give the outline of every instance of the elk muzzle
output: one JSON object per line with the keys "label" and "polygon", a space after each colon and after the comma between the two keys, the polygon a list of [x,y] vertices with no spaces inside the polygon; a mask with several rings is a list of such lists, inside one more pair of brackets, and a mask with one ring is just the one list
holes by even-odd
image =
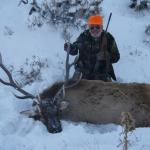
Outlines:
{"label": "elk muzzle", "polygon": [[62,131],[61,123],[59,117],[58,112],[59,114],[59,109],[57,105],[51,100],[53,99],[46,99],[42,101],[41,106],[42,114],[45,121],[45,125],[46,125],[49,132],[52,133],[57,133]]}

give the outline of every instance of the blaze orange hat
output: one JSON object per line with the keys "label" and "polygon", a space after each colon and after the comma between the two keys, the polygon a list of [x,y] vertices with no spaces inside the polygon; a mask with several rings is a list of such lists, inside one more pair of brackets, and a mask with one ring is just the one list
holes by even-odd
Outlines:
{"label": "blaze orange hat", "polygon": [[90,16],[88,19],[88,25],[103,25],[103,17],[101,16],[97,15],[95,16]]}

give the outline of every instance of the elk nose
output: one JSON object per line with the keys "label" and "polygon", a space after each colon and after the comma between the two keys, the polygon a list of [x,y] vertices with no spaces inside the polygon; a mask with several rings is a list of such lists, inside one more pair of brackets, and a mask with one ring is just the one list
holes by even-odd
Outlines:
{"label": "elk nose", "polygon": [[53,130],[53,133],[58,133],[62,131],[62,128],[57,128]]}
{"label": "elk nose", "polygon": [[56,119],[54,119],[50,120],[52,119],[48,120],[47,124],[47,128],[50,133],[58,133],[62,131],[62,129],[60,121]]}
{"label": "elk nose", "polygon": [[58,133],[62,131],[62,128],[60,127],[58,128],[48,128],[48,131],[51,133]]}

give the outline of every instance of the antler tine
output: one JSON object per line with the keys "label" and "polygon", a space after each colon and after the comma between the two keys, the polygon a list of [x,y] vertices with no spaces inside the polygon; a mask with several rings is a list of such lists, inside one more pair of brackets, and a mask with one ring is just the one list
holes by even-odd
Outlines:
{"label": "antler tine", "polygon": [[79,53],[75,58],[73,62],[70,64],[69,65],[70,69],[74,64],[76,64],[79,58]]}
{"label": "antler tine", "polygon": [[7,82],[3,80],[0,78],[0,82],[3,84],[5,84],[5,85],[14,87],[14,88],[24,95],[25,96],[19,96],[15,95],[16,97],[22,99],[29,98],[33,99],[36,98],[36,97],[22,89],[22,88],[18,86],[16,82],[14,81],[10,72],[4,65],[2,62],[2,57],[0,52],[0,66],[2,69],[7,75],[9,79],[9,82]]}
{"label": "antler tine", "polygon": [[21,99],[25,99],[29,98],[33,99],[37,97],[29,96],[30,95],[24,96],[19,96],[15,94],[13,94],[16,98]]}
{"label": "antler tine", "polygon": [[37,101],[37,107],[38,111],[40,114],[41,115],[42,115],[40,106],[39,106],[41,103],[41,98],[39,93],[38,92]]}

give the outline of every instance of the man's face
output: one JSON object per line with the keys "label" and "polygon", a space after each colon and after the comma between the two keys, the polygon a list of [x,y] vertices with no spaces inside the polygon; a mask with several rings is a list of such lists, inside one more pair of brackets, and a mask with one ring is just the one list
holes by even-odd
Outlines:
{"label": "man's face", "polygon": [[89,28],[90,33],[92,37],[96,38],[100,37],[103,29],[103,26],[101,25],[90,25]]}

